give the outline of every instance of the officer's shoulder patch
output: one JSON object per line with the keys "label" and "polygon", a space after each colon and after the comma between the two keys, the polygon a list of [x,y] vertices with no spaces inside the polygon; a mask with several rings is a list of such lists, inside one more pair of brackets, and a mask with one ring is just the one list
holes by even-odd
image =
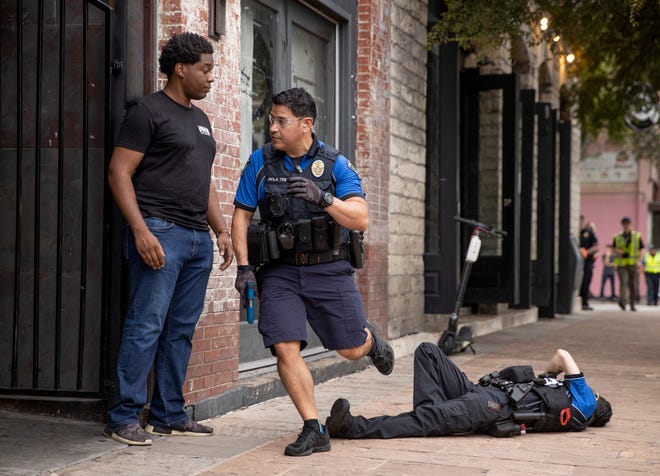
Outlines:
{"label": "officer's shoulder patch", "polygon": [[348,168],[354,172],[355,172],[359,179],[363,179],[362,178],[360,174],[354,165],[351,161],[347,159],[347,164]]}
{"label": "officer's shoulder patch", "polygon": [[250,164],[250,160],[248,159],[241,170],[241,177],[245,173]]}

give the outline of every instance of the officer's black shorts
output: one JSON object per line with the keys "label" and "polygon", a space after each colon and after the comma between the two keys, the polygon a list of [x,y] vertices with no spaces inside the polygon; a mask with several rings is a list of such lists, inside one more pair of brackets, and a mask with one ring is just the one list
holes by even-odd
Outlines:
{"label": "officer's black shorts", "polygon": [[355,270],[347,260],[341,260],[329,263],[305,266],[283,265],[267,266],[259,271],[260,299],[259,330],[263,337],[265,347],[271,347],[277,343],[287,341],[301,341],[301,349],[307,345],[306,320],[310,325],[325,347],[331,350],[347,349],[357,347],[365,343],[367,334],[365,330],[366,320],[362,298],[355,284],[354,277]]}

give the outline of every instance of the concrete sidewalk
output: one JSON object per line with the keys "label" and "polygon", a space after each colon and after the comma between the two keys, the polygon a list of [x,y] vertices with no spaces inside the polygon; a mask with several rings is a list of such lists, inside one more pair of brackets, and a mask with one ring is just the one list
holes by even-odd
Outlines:
{"label": "concrete sidewalk", "polygon": [[[623,312],[614,304],[597,304],[595,311],[535,323],[480,337],[475,344],[477,354],[466,353],[452,357],[473,381],[492,370],[516,363],[530,363],[538,370],[557,347],[567,348],[573,354],[593,387],[607,397],[614,407],[614,417],[608,426],[579,433],[531,434],[501,440],[481,435],[456,437],[385,440],[333,440],[333,451],[300,458],[284,457],[283,448],[297,437],[300,427],[299,417],[287,396],[278,398],[205,421],[217,430],[211,438],[157,438],[151,448],[127,447],[101,436],[102,424],[0,412],[0,474],[110,475],[275,474],[491,474],[608,474],[660,473],[660,309],[640,306],[637,313]],[[316,388],[317,404],[324,418],[335,399],[341,396],[349,398],[354,412],[370,416],[410,411],[412,394],[412,355],[398,359],[393,375],[385,377],[372,368],[320,384]]]}

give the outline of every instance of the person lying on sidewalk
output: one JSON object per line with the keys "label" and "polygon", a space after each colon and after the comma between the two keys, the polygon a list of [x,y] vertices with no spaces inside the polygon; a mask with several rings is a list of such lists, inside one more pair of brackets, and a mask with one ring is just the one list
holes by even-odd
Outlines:
{"label": "person lying on sidewalk", "polygon": [[[489,433],[494,436],[511,436],[529,431],[578,431],[590,426],[603,426],[611,419],[612,411],[609,401],[594,393],[569,352],[558,349],[548,363],[545,373],[536,378],[531,366],[510,367],[484,376],[478,384],[472,383],[460,369],[434,344],[426,342],[419,345],[414,354],[414,379],[413,410],[399,415],[368,418],[351,415],[349,401],[343,398],[335,400],[325,424],[331,437],[354,439],[367,438],[388,438],[459,435],[475,433]],[[563,373],[563,380],[557,380],[557,376]]]}

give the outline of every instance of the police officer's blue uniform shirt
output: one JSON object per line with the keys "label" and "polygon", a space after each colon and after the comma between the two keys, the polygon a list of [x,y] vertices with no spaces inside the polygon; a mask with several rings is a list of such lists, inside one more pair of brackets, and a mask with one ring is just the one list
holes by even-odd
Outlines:
{"label": "police officer's blue uniform shirt", "polygon": [[564,384],[567,386],[571,399],[573,410],[577,410],[584,416],[584,420],[588,420],[594,413],[596,406],[596,399],[592,389],[586,382],[584,375],[581,373],[574,375],[569,375],[564,377]]}
{"label": "police officer's blue uniform shirt", "polygon": [[[257,184],[257,177],[264,164],[263,150],[260,148],[252,153],[242,173],[234,201],[234,206],[250,211],[256,210],[258,203],[265,195],[264,187],[265,177]],[[345,200],[355,196],[365,198],[361,185],[361,179],[354,167],[345,156],[340,154],[336,159],[333,169],[333,178],[336,184],[335,195],[340,199]],[[311,155],[306,155],[300,160],[299,167],[303,170],[311,166],[319,148],[324,147],[324,143],[314,137],[314,143],[310,149]],[[291,171],[297,170],[289,155],[283,154],[282,159],[286,168]]]}

